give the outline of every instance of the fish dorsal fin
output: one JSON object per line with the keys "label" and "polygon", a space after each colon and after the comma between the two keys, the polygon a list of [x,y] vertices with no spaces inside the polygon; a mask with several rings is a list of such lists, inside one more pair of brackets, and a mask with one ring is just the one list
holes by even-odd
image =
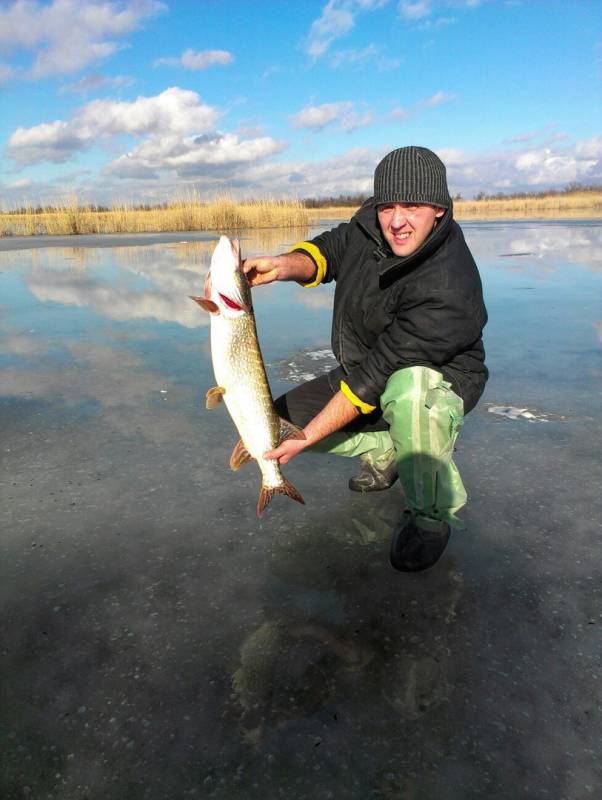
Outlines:
{"label": "fish dorsal fin", "polygon": [[209,389],[206,394],[206,408],[211,409],[215,408],[222,402],[226,389],[220,386],[216,386]]}
{"label": "fish dorsal fin", "polygon": [[278,444],[279,444],[288,439],[307,439],[304,433],[300,428],[284,418],[280,418],[280,435]]}
{"label": "fish dorsal fin", "polygon": [[204,297],[198,296],[188,296],[199,305],[206,311],[210,313],[219,313],[219,308],[216,303],[209,299]]}
{"label": "fish dorsal fin", "polygon": [[230,458],[230,468],[234,471],[238,470],[242,466],[249,461],[253,459],[244,444],[242,439],[240,439],[235,446]]}

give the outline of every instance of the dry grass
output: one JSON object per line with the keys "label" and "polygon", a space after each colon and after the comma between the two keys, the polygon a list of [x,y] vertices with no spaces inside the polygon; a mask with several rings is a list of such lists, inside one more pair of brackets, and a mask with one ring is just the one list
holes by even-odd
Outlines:
{"label": "dry grass", "polygon": [[76,201],[41,209],[26,208],[23,212],[0,212],[0,236],[60,235],[155,232],[204,230],[233,231],[250,228],[257,229],[307,226],[311,220],[301,202],[266,200],[237,202],[225,196],[207,204],[194,197],[187,199],[180,199],[166,205],[144,209],[122,204],[105,211],[79,205]]}
{"label": "dry grass", "polygon": [[547,218],[602,218],[602,192],[588,191],[543,196],[518,198],[489,199],[469,201],[462,200],[454,202],[454,212],[456,217],[460,219],[525,218],[542,217]]}
{"label": "dry grass", "polygon": [[[489,199],[468,201],[464,200],[454,201],[454,216],[460,220],[482,219],[567,218],[602,218],[602,189],[600,192],[593,191],[520,198]],[[334,219],[339,220],[349,219],[357,209],[352,207],[329,207],[308,209],[311,221]]]}
{"label": "dry grass", "polygon": [[[74,200],[55,206],[41,209],[27,208],[17,213],[8,211],[0,212],[0,236],[63,235],[210,230],[215,231],[237,231],[245,229],[254,229],[306,227],[321,220],[348,220],[357,209],[349,206],[306,209],[300,201],[284,201],[264,200],[237,202],[226,196],[206,204],[195,196],[176,200],[166,205],[142,209],[124,203],[105,211],[80,205]],[[454,201],[454,212],[457,219],[602,218],[602,190],[520,198],[513,198]]]}

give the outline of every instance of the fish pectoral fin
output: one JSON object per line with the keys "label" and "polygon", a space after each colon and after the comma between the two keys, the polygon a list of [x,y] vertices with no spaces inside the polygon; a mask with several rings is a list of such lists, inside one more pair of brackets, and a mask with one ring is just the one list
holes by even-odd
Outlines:
{"label": "fish pectoral fin", "polygon": [[280,429],[279,444],[288,439],[306,439],[304,432],[298,427],[291,422],[283,418],[280,418]]}
{"label": "fish pectoral fin", "polygon": [[219,313],[219,308],[216,303],[209,299],[205,297],[199,296],[188,296],[199,305],[206,311],[210,313]]}
{"label": "fish pectoral fin", "polygon": [[253,458],[248,451],[242,439],[240,439],[235,446],[230,458],[230,468],[234,471],[238,470],[242,466]]}
{"label": "fish pectoral fin", "polygon": [[216,386],[209,389],[206,394],[206,409],[212,409],[218,406],[222,402],[226,389],[220,386]]}

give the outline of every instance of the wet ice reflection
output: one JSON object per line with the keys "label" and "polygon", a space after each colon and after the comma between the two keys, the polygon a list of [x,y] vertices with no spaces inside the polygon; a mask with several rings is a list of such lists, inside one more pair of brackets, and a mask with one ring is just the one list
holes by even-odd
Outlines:
{"label": "wet ice reflection", "polygon": [[[215,240],[96,247],[55,246],[0,252],[2,472],[3,724],[3,797],[55,797],[377,798],[590,797],[601,784],[599,764],[602,606],[599,550],[600,486],[599,346],[602,227],[593,223],[468,223],[463,228],[482,271],[491,318],[486,339],[492,376],[482,403],[467,419],[456,456],[470,494],[466,533],[454,536],[444,559],[434,570],[419,576],[396,575],[387,564],[388,543],[402,504],[398,488],[377,496],[353,496],[345,487],[354,465],[334,457],[308,455],[287,466],[287,475],[307,499],[305,509],[277,497],[259,522],[254,515],[259,479],[253,467],[232,475],[227,462],[237,436],[225,410],[204,411],[204,391],[212,385],[207,320],[186,295],[198,293]],[[261,343],[275,394],[328,366],[331,289],[303,290],[293,284],[254,292]],[[243,237],[243,253],[282,252],[308,233],[275,231]]]}

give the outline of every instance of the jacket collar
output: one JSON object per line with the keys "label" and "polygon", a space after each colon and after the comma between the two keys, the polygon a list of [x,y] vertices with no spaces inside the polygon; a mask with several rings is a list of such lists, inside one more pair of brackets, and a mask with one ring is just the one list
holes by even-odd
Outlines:
{"label": "jacket collar", "polygon": [[362,206],[356,214],[356,222],[376,244],[375,255],[378,264],[380,278],[394,279],[400,271],[406,272],[420,264],[439,248],[450,232],[453,220],[453,206],[449,208],[427,238],[417,250],[408,256],[396,256],[391,250],[381,231],[373,198],[369,198]]}

